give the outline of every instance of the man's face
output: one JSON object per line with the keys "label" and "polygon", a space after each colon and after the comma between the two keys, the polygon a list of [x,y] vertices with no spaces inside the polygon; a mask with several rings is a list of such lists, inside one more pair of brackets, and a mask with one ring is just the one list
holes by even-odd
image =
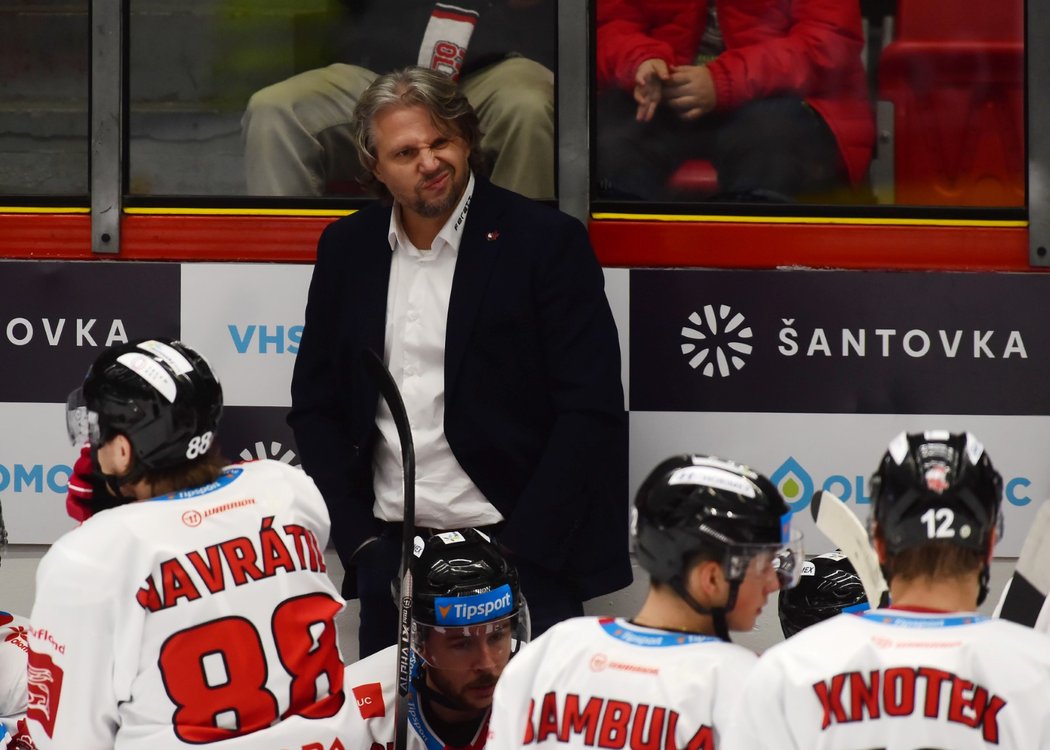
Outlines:
{"label": "man's face", "polygon": [[497,622],[458,628],[435,629],[428,634],[422,655],[427,665],[426,674],[433,687],[463,710],[481,712],[490,707],[496,682],[509,661],[512,648],[512,621],[508,618]]}
{"label": "man's face", "polygon": [[773,553],[760,553],[751,559],[746,573],[739,587],[735,605],[726,617],[728,628],[734,631],[748,631],[752,630],[770,594],[779,590],[780,586],[773,560]]}
{"label": "man's face", "polygon": [[461,198],[469,179],[469,145],[462,138],[440,130],[427,110],[420,106],[384,108],[375,118],[372,129],[377,162],[372,172],[382,182],[405,211],[430,219],[447,219]]}

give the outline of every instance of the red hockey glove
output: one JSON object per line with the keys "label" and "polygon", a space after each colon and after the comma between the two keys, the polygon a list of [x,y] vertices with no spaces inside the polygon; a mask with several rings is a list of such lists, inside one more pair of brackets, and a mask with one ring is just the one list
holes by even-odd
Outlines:
{"label": "red hockey glove", "polygon": [[91,516],[94,512],[93,501],[96,483],[91,455],[90,445],[85,444],[73,466],[73,472],[68,481],[66,505],[67,514],[78,522],[82,522]]}

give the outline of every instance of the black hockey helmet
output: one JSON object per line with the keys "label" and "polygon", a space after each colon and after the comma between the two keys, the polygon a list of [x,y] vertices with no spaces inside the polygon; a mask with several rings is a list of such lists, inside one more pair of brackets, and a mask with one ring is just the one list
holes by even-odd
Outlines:
{"label": "black hockey helmet", "polygon": [[[711,456],[688,454],[668,458],[655,467],[638,489],[633,510],[632,529],[638,561],[649,573],[653,581],[667,584],[696,612],[712,615],[715,631],[723,640],[729,640],[726,616],[735,607],[737,592],[754,558],[766,555],[776,572],[782,589],[794,585],[803,559],[800,533],[790,530],[791,512],[774,485],[764,476],[743,465]],[[706,609],[690,595],[685,584],[690,563],[701,552],[720,562],[726,579],[730,583],[729,596],[724,605]]]}
{"label": "black hockey helmet", "polygon": [[890,555],[932,541],[944,541],[983,553],[987,551],[993,529],[1001,532],[1002,480],[980,442],[970,433],[950,433],[946,431],[928,431],[923,433],[901,433],[892,440],[871,480],[872,517]]}
{"label": "black hockey helmet", "polygon": [[131,480],[148,472],[175,468],[206,454],[213,441],[222,409],[222,388],[209,364],[201,355],[181,342],[169,339],[145,339],[111,347],[102,353],[90,368],[82,385],[71,393],[67,402],[67,427],[74,446],[89,442],[96,448],[120,433],[132,443],[135,460]]}
{"label": "black hockey helmet", "polygon": [[412,563],[412,647],[428,665],[444,668],[449,665],[434,662],[432,649],[426,649],[427,638],[433,633],[454,634],[465,638],[505,631],[513,654],[528,639],[529,629],[528,609],[520,589],[517,571],[503,556],[496,545],[482,532],[470,528],[436,534],[427,539],[416,537]]}
{"label": "black hockey helmet", "polygon": [[869,609],[865,591],[853,565],[842,552],[832,552],[819,555],[802,564],[799,580],[795,587],[780,591],[778,599],[778,612],[782,630],[786,638],[809,626],[843,612],[854,612]]}
{"label": "black hockey helmet", "polygon": [[[711,551],[717,559],[723,559],[727,580],[741,580],[754,552],[764,547],[779,550],[789,542],[790,511],[777,489],[766,477],[743,465],[710,456],[685,454],[668,458],[655,467],[639,488],[635,501],[632,527],[638,561],[655,581],[670,583],[682,577],[690,558],[703,551]],[[794,581],[798,570],[783,569],[781,583],[787,585]]]}

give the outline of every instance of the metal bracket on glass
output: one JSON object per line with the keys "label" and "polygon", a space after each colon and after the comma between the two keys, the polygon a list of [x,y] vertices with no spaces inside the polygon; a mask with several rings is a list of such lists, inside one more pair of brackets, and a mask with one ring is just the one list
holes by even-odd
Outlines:
{"label": "metal bracket on glass", "polygon": [[1046,95],[1050,82],[1050,51],[1045,43],[1050,36],[1050,4],[1030,1],[1027,5],[1027,35],[1026,42],[1027,64],[1027,108],[1028,168],[1027,201],[1029,224],[1029,257],[1031,266],[1050,267],[1050,131],[1045,124],[1050,120],[1050,99]]}
{"label": "metal bracket on glass", "polygon": [[91,0],[91,40],[90,148],[91,244],[93,253],[115,254],[119,252],[122,209],[124,162],[124,120],[123,111],[125,90],[124,42],[127,0]]}
{"label": "metal bracket on glass", "polygon": [[557,7],[557,25],[558,43],[556,84],[557,192],[560,209],[587,224],[590,208],[589,94],[591,83],[589,79],[591,46],[592,3],[558,2]]}

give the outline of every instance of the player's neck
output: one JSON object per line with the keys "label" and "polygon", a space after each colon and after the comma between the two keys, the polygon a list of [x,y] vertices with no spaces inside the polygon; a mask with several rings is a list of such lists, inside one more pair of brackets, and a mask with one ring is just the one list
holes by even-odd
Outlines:
{"label": "player's neck", "polygon": [[696,633],[708,635],[716,635],[711,616],[698,613],[668,587],[660,588],[651,588],[646,599],[638,613],[632,618],[632,622],[640,626],[673,631]]}
{"label": "player's neck", "polygon": [[968,612],[976,610],[979,588],[977,577],[971,575],[962,577],[940,578],[923,577],[912,579],[903,579],[893,578],[890,584],[890,599],[893,606],[904,608],[910,607],[948,612]]}

